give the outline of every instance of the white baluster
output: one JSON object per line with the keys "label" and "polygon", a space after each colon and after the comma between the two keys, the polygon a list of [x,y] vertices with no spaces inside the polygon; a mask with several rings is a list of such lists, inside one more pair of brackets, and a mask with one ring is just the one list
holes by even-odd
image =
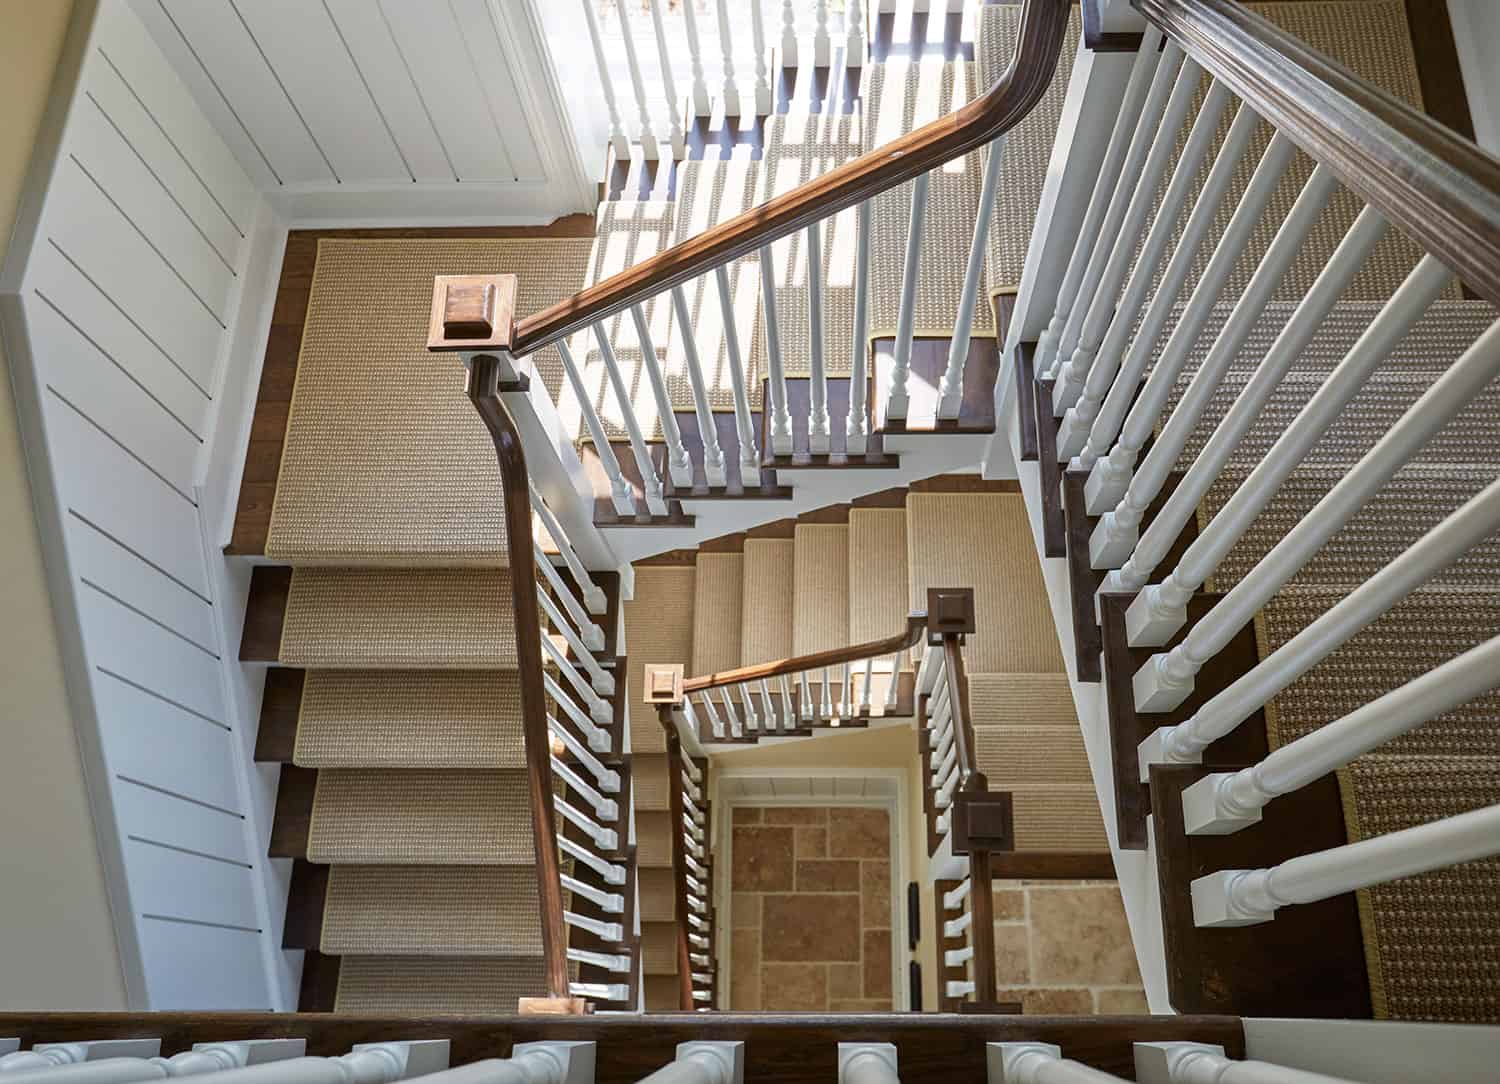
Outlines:
{"label": "white baluster", "polygon": [[823,249],[821,223],[813,222],[806,229],[806,240],[810,369],[809,451],[815,454],[827,454],[830,449],[830,420],[827,408],[827,377],[824,353]]}
{"label": "white baluster", "polygon": [[654,160],[660,157],[658,143],[654,131],[635,43],[627,16],[629,2],[621,2],[614,6],[620,21],[621,35],[638,111],[639,139],[644,159]]}
{"label": "white baluster", "polygon": [[807,671],[803,671],[798,674],[800,685],[800,713],[803,719],[812,719],[816,712],[816,707],[811,694]]}
{"label": "white baluster", "polygon": [[[1364,208],[1234,402],[1135,547],[1126,563],[1106,577],[1099,590],[1134,593],[1142,589],[1159,562],[1163,560],[1208,490],[1228,462],[1238,442],[1259,417],[1260,412],[1292,365],[1316,334],[1349,282],[1355,277],[1389,225],[1374,208]],[[1138,642],[1152,645],[1162,642],[1158,634],[1135,629]]]}
{"label": "white baluster", "polygon": [[580,796],[594,808],[597,816],[603,821],[615,821],[619,814],[618,803],[614,800],[606,797],[563,761],[556,757],[551,757],[553,772],[563,780]]}
{"label": "white baluster", "polygon": [[1090,539],[1090,562],[1095,569],[1118,568],[1135,547],[1144,514],[1166,481],[1228,367],[1239,352],[1321,214],[1338,182],[1332,173],[1320,164],[1310,177],[1221,328],[1220,333],[1154,442],[1139,472],[1132,477],[1116,508],[1102,517]]}
{"label": "white baluster", "polygon": [[[591,749],[605,754],[611,751],[611,740],[608,731],[602,728],[590,714],[586,714],[573,697],[567,694],[551,675],[544,668],[543,675],[544,689],[553,700],[563,708],[564,712],[584,736]],[[612,712],[610,718],[603,719],[603,726],[608,727],[612,722]],[[585,685],[584,690],[591,698],[594,694]],[[608,710],[609,705],[600,700],[604,708]]]}
{"label": "white baluster", "polygon": [[838,1047],[838,1084],[899,1084],[897,1050],[896,1045],[889,1043],[851,1042],[839,1042]]}
{"label": "white baluster", "polygon": [[1139,455],[1193,346],[1197,343],[1233,268],[1237,264],[1279,183],[1296,147],[1278,132],[1268,145],[1184,310],[1156,361],[1149,379],[1127,415],[1118,440],[1108,455],[1095,464],[1085,485],[1085,503],[1091,514],[1103,514],[1121,501]]}
{"label": "white baluster", "polygon": [[[1151,657],[1134,679],[1138,708],[1159,712],[1180,703],[1192,689],[1194,674],[1265,604],[1420,446],[1493,378],[1500,363],[1500,327],[1499,323],[1484,333],[1352,469],[1169,654]],[[1378,364],[1438,294],[1450,275],[1435,259],[1425,258],[1201,535],[1189,547],[1169,578],[1134,600],[1126,616],[1137,628],[1157,630],[1169,627],[1190,596],[1316,441],[1363,385]],[[1202,578],[1191,579],[1202,568]]]}
{"label": "white baluster", "polygon": [[814,39],[814,67],[826,68],[831,65],[831,40],[828,27],[829,17],[829,0],[814,0],[814,18],[815,22]]}
{"label": "white baluster", "polygon": [[772,248],[768,245],[760,248],[758,261],[762,282],[762,306],[769,376],[772,454],[778,456],[792,455],[793,443],[785,373],[780,341],[776,301],[776,286]]}
{"label": "white baluster", "polygon": [[765,116],[773,111],[774,104],[772,90],[768,80],[767,50],[762,5],[764,0],[751,0],[752,43],[755,54],[755,107],[757,116]]}
{"label": "white baluster", "polygon": [[1122,1084],[1121,1078],[1075,1061],[1063,1059],[1058,1046],[1038,1042],[991,1042],[986,1044],[988,1084]]}
{"label": "white baluster", "polygon": [[820,712],[821,718],[830,720],[834,718],[834,707],[831,694],[831,675],[829,667],[823,667],[820,690],[820,697],[821,701]]}
{"label": "white baluster", "polygon": [[641,305],[634,305],[631,310],[643,363],[650,381],[667,450],[669,474],[675,486],[691,490],[693,482],[692,466],[683,440],[650,331],[649,322]]}
{"label": "white baluster", "polygon": [[794,0],[782,0],[781,67],[786,68],[795,68],[798,64],[798,41],[796,29],[796,17]]}
{"label": "white baluster", "polygon": [[738,87],[734,76],[733,53],[733,38],[730,26],[728,0],[717,0],[716,5],[722,61],[723,87],[722,85],[723,110],[725,117],[739,117],[741,112]]}
{"label": "white baluster", "polygon": [[664,93],[667,101],[670,132],[670,142],[674,159],[686,158],[685,135],[676,91],[672,60],[669,52],[661,10],[667,0],[648,0],[663,82]]}
{"label": "white baluster", "polygon": [[[1193,60],[1184,59],[1178,47],[1170,44],[1158,66],[1142,117],[1143,124],[1132,141],[1102,228],[1113,243],[1108,247],[1096,244],[1082,285],[1090,303],[1073,307],[1060,342],[1060,354],[1073,345],[1059,371],[1054,390],[1054,413],[1060,416],[1077,402],[1116,305],[1122,285],[1135,257],[1140,237],[1200,81],[1201,70]],[[1175,82],[1163,109],[1158,99],[1175,70]],[[1150,125],[1155,135],[1146,137]],[[1059,458],[1069,458],[1060,448]]]}
{"label": "white baluster", "polygon": [[694,1041],[677,1044],[675,1060],[643,1078],[638,1084],[744,1084],[744,1043],[740,1041]]}
{"label": "white baluster", "polygon": [[[1234,773],[1217,773],[1206,776],[1183,792],[1184,821],[1189,834],[1228,834],[1260,821],[1262,809],[1276,797],[1296,791],[1319,778],[1346,766],[1355,759],[1500,685],[1500,640],[1497,636],[1333,722],[1272,752],[1258,764]],[[1500,504],[1500,488],[1491,485],[1491,505]]]}
{"label": "white baluster", "polygon": [[845,10],[846,34],[846,49],[845,64],[846,68],[862,68],[865,62],[868,45],[865,24],[865,0],[847,0]]}
{"label": "white baluster", "polygon": [[609,922],[582,915],[575,912],[565,910],[563,914],[565,923],[593,934],[603,940],[610,942],[621,942],[624,936],[623,928],[620,923]]}
{"label": "white baluster", "polygon": [[707,117],[711,115],[712,105],[707,86],[703,62],[701,45],[693,3],[683,2],[683,7],[692,81],[691,93],[694,115],[698,117]]}
{"label": "white baluster", "polygon": [[555,344],[593,442],[610,487],[612,502],[617,513],[623,516],[634,516],[636,508],[630,484],[624,476],[593,402],[585,386],[579,369],[565,341],[560,338]]}
{"label": "white baluster", "polygon": [[945,893],[943,899],[944,908],[948,910],[959,910],[972,889],[972,880],[966,876],[956,888]]}
{"label": "white baluster", "polygon": [[851,376],[848,413],[846,419],[846,452],[851,455],[863,455],[867,449],[868,427],[866,399],[868,352],[868,292],[870,265],[871,201],[867,199],[858,205],[857,212],[851,355]]}
{"label": "white baluster", "polygon": [[[739,696],[739,703],[742,705],[745,717],[745,724],[747,731],[757,732],[761,729],[760,722],[760,716],[752,700],[749,688],[745,685],[734,686]],[[691,812],[691,802],[686,804]]]}
{"label": "white baluster", "polygon": [[727,688],[722,687],[718,690],[720,695],[720,703],[725,712],[731,736],[735,738],[743,738],[743,727],[741,718]]}
{"label": "white baluster", "polygon": [[[774,701],[768,680],[761,680],[759,684],[762,707],[766,717],[767,730],[777,730],[779,720],[778,713],[778,707]],[[784,718],[784,711],[780,717]]]}
{"label": "white baluster", "polygon": [[573,624],[566,619],[546,591],[538,591],[538,598],[548,622],[557,633],[563,637],[578,658],[592,658],[595,651],[603,648],[590,648],[578,631],[574,629]]}
{"label": "white baluster", "polygon": [[[1109,318],[1108,331],[1095,343],[1086,321],[1081,349],[1087,347],[1093,356],[1081,397],[1064,414],[1056,437],[1059,459],[1070,459],[1083,453],[1092,427],[1119,368],[1127,338],[1136,324],[1152,281],[1180,220],[1193,182],[1212,143],[1229,94],[1223,85],[1214,81],[1201,106],[1122,295]],[[1076,463],[1072,465],[1087,470],[1098,455]],[[1165,126],[1158,131],[1157,140],[1165,139]],[[1143,192],[1138,183],[1137,196]]]}
{"label": "white baluster", "polygon": [[734,400],[742,485],[748,488],[759,484],[759,452],[756,444],[753,420],[745,382],[743,359],[738,338],[736,320],[727,265],[722,264],[715,268],[715,276],[723,319],[723,330],[726,348],[726,361],[730,374]]}
{"label": "white baluster", "polygon": [[[1492,484],[1461,507],[1249,672],[1214,697],[1180,725],[1159,729],[1142,747],[1142,768],[1151,762],[1195,763],[1207,745],[1231,730],[1302,673],[1406,595],[1459,558],[1500,526],[1495,488]],[[1359,498],[1356,489],[1371,493],[1366,465],[1376,448],[1344,477],[1354,479],[1341,494],[1342,479],[1317,507],[1342,522],[1345,510]],[[1391,448],[1393,457],[1401,455],[1399,433]],[[1299,525],[1284,537],[1297,543]],[[1153,663],[1167,656],[1155,656],[1146,664],[1154,674]],[[1233,595],[1238,586],[1222,602],[1242,602]]]}
{"label": "white baluster", "polygon": [[[601,321],[593,324],[593,331],[603,363],[620,409],[621,417],[642,481],[648,510],[652,515],[665,516],[668,512],[660,480],[643,435],[607,331]],[[621,3],[621,10],[627,4]]]}
{"label": "white baluster", "polygon": [[[1165,270],[1159,286],[1146,309],[1097,418],[1093,422],[1086,445],[1071,464],[1074,469],[1091,470],[1110,449],[1133,402],[1147,366],[1155,359],[1157,339],[1174,313],[1174,305],[1191,272],[1198,247],[1214,225],[1221,204],[1260,120],[1249,106],[1242,106],[1237,112]],[[1124,308],[1100,351],[1109,358],[1121,351],[1135,324],[1135,313],[1125,312]],[[1158,247],[1163,253],[1178,219],[1159,215],[1143,251],[1143,259]],[[1141,263],[1126,292],[1129,298],[1135,290],[1143,299],[1157,268]],[[1191,169],[1182,180],[1182,202],[1197,172]]]}
{"label": "white baluster", "polygon": [[892,666],[892,677],[888,688],[885,708],[888,714],[897,706],[898,700],[899,680],[902,658],[900,651],[892,654],[891,660]]}
{"label": "white baluster", "polygon": [[1005,139],[1003,132],[988,146],[977,217],[975,223],[947,365],[941,381],[938,417],[945,420],[955,420],[959,417],[963,390],[963,375],[971,342],[973,315],[977,304],[985,262],[989,229],[998,195],[998,183]]}
{"label": "white baluster", "polygon": [[[567,951],[567,958],[572,961],[595,966],[613,972],[626,972],[630,970],[631,960],[630,955],[617,955],[569,947]],[[429,1084],[442,1084],[442,1082],[429,1082]],[[466,1079],[462,1084],[470,1084]]]}
{"label": "white baluster", "polygon": [[[867,657],[861,662],[862,676],[862,684],[858,704],[857,714],[861,716],[868,716],[872,713],[871,690],[873,671],[873,658]],[[892,679],[893,683],[896,676],[893,672]]]}
{"label": "white baluster", "polygon": [[973,981],[950,981],[945,982],[945,992],[948,997],[958,999],[966,998],[974,994],[976,987]]}
{"label": "white baluster", "polygon": [[584,603],[589,612],[596,615],[607,613],[608,603],[605,591],[593,582],[554,514],[534,486],[528,483],[531,506],[554,543],[578,586],[582,590]]}
{"label": "white baluster", "polygon": [[1038,375],[1054,375],[1062,331],[1074,302],[1079,296],[1080,285],[1118,176],[1129,141],[1134,132],[1151,77],[1157,64],[1162,35],[1154,26],[1147,26],[1136,54],[1106,150],[1059,289],[1053,314],[1037,342],[1034,366]]}
{"label": "white baluster", "polygon": [[783,674],[779,678],[782,712],[783,729],[790,731],[797,727],[797,721],[792,692],[788,676]]}
{"label": "white baluster", "polygon": [[562,603],[577,629],[583,645],[587,650],[596,652],[605,650],[606,639],[602,628],[592,620],[570,586],[562,578],[556,567],[539,546],[533,546],[534,562],[543,573],[544,578],[554,594]]}
{"label": "white baluster", "polygon": [[[1099,230],[1079,284],[1080,294],[1071,304],[1058,341],[1058,351],[1053,373],[1057,385],[1070,389],[1071,394],[1051,404],[1055,415],[1060,415],[1073,401],[1087,371],[1087,355],[1075,356],[1087,315],[1097,311],[1096,306],[1107,306],[1112,309],[1117,298],[1119,283],[1111,291],[1105,277],[1106,267],[1112,265],[1124,276],[1122,261],[1133,255],[1138,238],[1120,236],[1128,206],[1135,202],[1133,197],[1148,152],[1159,129],[1163,108],[1184,59],[1181,48],[1169,41],[1158,61],[1120,167]],[[1184,114],[1196,85],[1196,77],[1182,94],[1171,95]],[[1143,218],[1151,200],[1135,205]],[[1128,245],[1128,254],[1115,259],[1116,249]],[[1174,149],[1180,121],[1169,134]],[[1164,150],[1159,162],[1164,167],[1167,155]],[[1150,199],[1154,201],[1155,185],[1153,181]]]}
{"label": "white baluster", "polygon": [[306,1039],[268,1039],[215,1043],[195,1043],[191,1049],[169,1057],[156,1057],[151,1060],[163,1066],[171,1077],[193,1076],[280,1062],[305,1056]]}
{"label": "white baluster", "polygon": [[1349,844],[1294,858],[1268,869],[1219,871],[1194,880],[1191,887],[1195,924],[1201,927],[1225,927],[1251,925],[1271,920],[1279,907],[1312,902],[1459,863],[1500,854],[1500,804]]}
{"label": "white baluster", "polygon": [[610,142],[616,157],[628,161],[631,153],[629,140],[623,127],[596,14],[593,9],[593,0],[581,0],[587,26],[594,53],[601,86],[610,122]]}
{"label": "white baluster", "polygon": [[1233,1061],[1225,1057],[1221,1046],[1189,1042],[1135,1042],[1133,1046],[1137,1084],[1355,1084],[1343,1079],[1299,1069],[1293,1069],[1255,1060]]}
{"label": "white baluster", "polygon": [[908,385],[923,231],[931,175],[923,172],[913,182],[908,235],[904,261],[900,304],[886,417],[891,420],[905,420],[909,405]]}
{"label": "white baluster", "polygon": [[606,883],[623,886],[627,880],[627,869],[622,865],[612,864],[597,856],[585,847],[559,834],[557,841],[561,851],[592,869],[605,879]]}
{"label": "white baluster", "polygon": [[[161,1043],[160,1038],[88,1040],[64,1043],[38,1043],[27,1051],[16,1050],[19,1040],[0,1040],[0,1073],[12,1074],[20,1072],[103,1061],[147,1061],[159,1055]],[[166,1074],[156,1071],[155,1076],[159,1077]]]}
{"label": "white baluster", "polygon": [[554,809],[561,815],[581,830],[599,847],[607,853],[614,852],[618,845],[618,835],[614,829],[605,827],[597,823],[587,815],[560,797],[554,795]]}
{"label": "white baluster", "polygon": [[699,694],[709,719],[711,732],[716,739],[723,739],[725,735],[725,729],[723,721],[718,712],[709,691],[706,690]]}
{"label": "white baluster", "polygon": [[[615,689],[614,675],[603,669],[591,652],[581,651],[569,659],[551,636],[543,635],[541,639],[544,650],[551,660],[572,682],[585,688],[589,687],[602,696],[612,696]],[[589,680],[586,684],[575,667],[573,659],[589,674]]]}
{"label": "white baluster", "polygon": [[602,1001],[624,1002],[630,998],[630,987],[625,984],[616,984],[569,982],[570,996]]}
{"label": "white baluster", "polygon": [[702,366],[693,329],[694,325],[683,287],[679,285],[671,289],[673,307],[681,332],[684,355],[688,375],[694,398],[695,410],[704,451],[706,481],[709,486],[721,487],[726,484],[726,472],[723,452],[718,440],[716,428],[704,380]]}

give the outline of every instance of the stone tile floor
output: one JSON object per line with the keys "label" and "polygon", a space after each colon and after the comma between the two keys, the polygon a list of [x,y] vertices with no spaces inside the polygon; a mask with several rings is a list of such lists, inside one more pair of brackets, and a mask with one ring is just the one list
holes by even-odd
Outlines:
{"label": "stone tile floor", "polygon": [[1020,1002],[1025,1013],[1069,1015],[1149,1012],[1118,887],[1114,882],[1030,881],[996,881],[993,888],[998,1000]]}
{"label": "stone tile floor", "polygon": [[890,824],[886,810],[867,807],[737,807],[733,809],[731,882],[732,896],[732,955],[730,965],[730,1008],[739,1011],[888,1011],[892,1008]]}

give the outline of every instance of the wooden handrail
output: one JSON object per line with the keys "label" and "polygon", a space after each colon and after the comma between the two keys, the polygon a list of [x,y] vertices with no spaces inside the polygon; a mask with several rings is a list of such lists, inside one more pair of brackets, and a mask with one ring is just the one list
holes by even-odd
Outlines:
{"label": "wooden handrail", "polygon": [[569,999],[567,948],[553,792],[549,730],[543,683],[540,610],[534,573],[533,530],[526,461],[520,435],[499,394],[501,363],[497,357],[482,354],[471,361],[465,391],[490,431],[498,460],[512,580],[512,597],[522,722],[537,873],[543,957],[550,998]]}
{"label": "wooden handrail", "polygon": [[[992,89],[955,111],[658,254],[540,312],[516,321],[506,343],[514,355],[523,356],[805,227],[899,185],[986,144],[1018,124],[1035,106],[1052,80],[1063,43],[1070,7],[1068,0],[1025,0],[1016,51],[1006,72]],[[470,351],[477,347],[458,338],[433,345],[436,350]]]}
{"label": "wooden handrail", "polygon": [[901,633],[879,640],[768,662],[686,679],[682,683],[683,694],[755,681],[885,656],[913,646],[920,641],[927,624],[927,615],[921,611],[908,614],[905,628]]}
{"label": "wooden handrail", "polygon": [[972,750],[972,726],[967,705],[967,686],[959,635],[950,634],[943,637],[944,673],[947,684],[949,708],[956,752],[956,765],[959,773],[956,791],[960,793],[970,793],[987,790],[987,779],[977,769]]}
{"label": "wooden handrail", "polygon": [[1190,57],[1350,188],[1456,273],[1471,288],[1490,302],[1500,304],[1500,160],[1402,101],[1357,76],[1233,0],[1131,0],[1137,9],[1179,44]]}

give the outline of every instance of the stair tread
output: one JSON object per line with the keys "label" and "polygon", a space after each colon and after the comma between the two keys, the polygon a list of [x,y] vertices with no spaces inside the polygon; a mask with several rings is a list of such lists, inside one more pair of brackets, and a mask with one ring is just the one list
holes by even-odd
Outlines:
{"label": "stair tread", "polygon": [[309,860],[320,863],[403,864],[483,864],[535,866],[529,802],[529,777],[527,771],[325,769],[318,772],[307,850]]}
{"label": "stair tread", "polygon": [[508,569],[403,569],[298,568],[292,572],[278,660],[285,665],[313,668],[387,668],[397,670],[455,668],[499,670],[516,668],[515,640],[509,601],[512,592]]}
{"label": "stair tread", "polygon": [[903,508],[852,508],[848,525],[849,643],[859,643],[891,636],[903,628],[908,611],[909,593],[907,581],[906,514]]}
{"label": "stair tread", "polygon": [[1016,851],[1108,852],[1108,841],[1095,792],[1092,784],[1011,784],[1008,788],[1012,798]]}
{"label": "stair tread", "polygon": [[1079,725],[1067,673],[973,673],[967,674],[971,723],[976,729],[1006,725],[1067,727],[1076,729]]}
{"label": "stair tread", "polygon": [[642,868],[662,868],[671,870],[673,863],[670,823],[670,814],[666,812],[637,810],[636,827],[637,865]]}
{"label": "stair tread", "polygon": [[642,867],[638,871],[639,908],[642,923],[675,923],[675,884],[674,873],[671,867]]}
{"label": "stair tread", "polygon": [[305,767],[522,768],[527,764],[520,722],[520,676],[514,671],[467,671],[313,670],[306,672],[298,718],[293,762]]}
{"label": "stair tread", "polygon": [[631,760],[631,785],[632,799],[637,811],[667,811],[670,807],[670,786],[667,755],[663,754],[633,753]]}
{"label": "stair tread", "polygon": [[743,593],[743,553],[699,553],[697,560],[693,621],[693,650],[690,676],[733,669],[740,666]]}
{"label": "stair tread", "polygon": [[681,664],[688,675],[693,673],[693,639],[696,569],[690,566],[641,566],[634,570],[635,589],[633,598],[623,603],[624,638],[629,655],[626,671],[629,705],[631,748],[636,753],[665,751],[665,736],[655,708],[644,701],[644,674],[646,666]]}
{"label": "stair tread", "polygon": [[542,949],[535,868],[527,866],[384,866],[334,865],[329,872],[320,948],[326,954],[466,956],[540,956]]}
{"label": "stair tread", "polygon": [[988,726],[975,729],[975,763],[986,776],[991,790],[1005,790],[1014,785],[1055,783],[1080,785],[1092,788],[1092,779],[1082,735],[1078,730],[1052,726]]}
{"label": "stair tread", "polygon": [[794,581],[793,652],[798,656],[847,646],[849,642],[849,532],[847,524],[798,523],[795,529],[793,577]]}
{"label": "stair tread", "polygon": [[346,1013],[385,1013],[411,1016],[432,1013],[514,1014],[519,998],[540,996],[547,988],[544,962],[539,954],[534,957],[347,956],[341,959],[335,1011]]}
{"label": "stair tread", "polygon": [[675,923],[643,923],[641,941],[643,972],[648,975],[677,975],[677,928]]}
{"label": "stair tread", "polygon": [[795,545],[792,539],[768,538],[749,538],[744,542],[741,665],[750,665],[793,656],[793,617],[795,606],[794,578],[791,574],[795,560]]}

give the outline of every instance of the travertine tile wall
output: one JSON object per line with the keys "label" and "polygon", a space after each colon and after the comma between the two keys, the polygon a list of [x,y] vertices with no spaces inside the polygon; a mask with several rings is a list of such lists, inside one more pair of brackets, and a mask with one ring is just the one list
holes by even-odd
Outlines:
{"label": "travertine tile wall", "polygon": [[736,807],[732,819],[732,945],[729,1006],[738,1011],[887,1011],[892,1008],[891,965],[892,916],[889,815],[884,809],[865,807]]}
{"label": "travertine tile wall", "polygon": [[993,893],[998,1000],[1021,1002],[1026,1014],[1144,1013],[1149,1012],[1119,891],[1115,882],[1029,881],[995,881]]}

